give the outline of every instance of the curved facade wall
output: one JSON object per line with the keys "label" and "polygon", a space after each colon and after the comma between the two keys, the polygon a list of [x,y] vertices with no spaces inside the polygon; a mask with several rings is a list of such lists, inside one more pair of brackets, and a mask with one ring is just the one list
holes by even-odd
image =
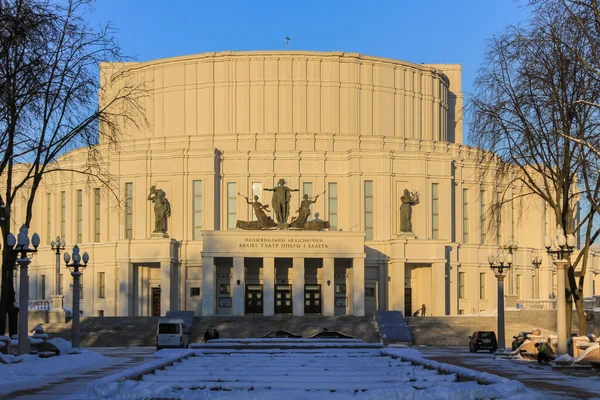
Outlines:
{"label": "curved facade wall", "polygon": [[[89,252],[93,261],[84,274],[84,311],[89,315],[151,315],[153,290],[160,288],[160,310],[183,309],[202,314],[243,312],[243,293],[236,281],[272,288],[269,282],[322,285],[323,297],[333,304],[333,288],[340,284],[352,289],[345,312],[359,315],[379,309],[413,312],[425,303],[429,314],[440,315],[485,311],[496,307],[496,280],[487,263],[488,253],[496,253],[500,244],[512,238],[519,241],[515,265],[506,281],[506,293],[516,299],[548,300],[556,290],[551,259],[546,259],[538,271],[531,264],[531,255],[542,249],[544,235],[555,227],[552,214],[544,211],[541,201],[516,201],[503,207],[498,230],[490,220],[489,208],[501,197],[517,197],[519,188],[505,187],[485,176],[478,162],[480,150],[461,145],[462,127],[458,110],[462,108],[459,65],[421,65],[348,53],[266,52],[206,54],[118,66],[103,64],[102,72],[119,71],[121,78],[142,84],[150,91],[145,103],[148,125],[124,126],[125,133],[116,150],[100,145],[104,166],[111,177],[111,190],[76,173],[48,176],[36,201],[32,229],[39,232],[45,246],[59,234]],[[232,251],[223,255],[222,248],[232,249],[257,233],[236,231],[235,220],[252,221],[252,208],[238,193],[250,197],[257,193],[263,203],[270,203],[270,194],[262,189],[275,187],[282,177],[294,192],[290,209],[296,210],[303,193],[313,196],[325,192],[312,207],[312,217],[334,222],[329,232],[316,232],[314,237],[332,241],[328,247],[305,253],[265,251],[263,264],[256,264],[257,252]],[[55,255],[44,246],[32,263],[31,297],[51,297]],[[155,215],[147,194],[152,185],[165,191],[170,202],[169,238],[152,236]],[[420,192],[420,202],[412,208],[413,235],[400,232],[400,199],[405,189]],[[74,172],[83,165],[84,149],[64,155],[58,162]],[[234,288],[232,309],[220,308],[217,288],[225,282]],[[354,243],[350,264],[337,249],[347,243]],[[283,266],[289,273],[280,272],[277,259],[294,260]],[[322,311],[342,315],[341,307]],[[41,292],[42,275],[46,276],[47,290]],[[296,240],[310,239],[310,233],[303,232]],[[292,230],[280,233],[293,239]],[[68,287],[67,273],[62,286]]]}

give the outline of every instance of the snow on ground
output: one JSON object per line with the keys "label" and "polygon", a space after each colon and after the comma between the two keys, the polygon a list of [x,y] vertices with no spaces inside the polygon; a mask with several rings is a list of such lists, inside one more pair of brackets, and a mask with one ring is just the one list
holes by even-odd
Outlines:
{"label": "snow on ground", "polygon": [[[297,349],[218,349],[174,350],[158,352],[162,359],[137,367],[137,371],[120,374],[91,383],[84,392],[71,398],[102,399],[131,399],[154,398],[185,399],[334,399],[488,399],[542,399],[541,395],[527,389],[519,382],[423,359],[419,352],[411,349],[331,348],[310,349],[303,347]],[[456,382],[458,374],[475,380]],[[130,380],[143,372],[142,380]],[[164,365],[168,366],[150,373],[150,371]],[[489,384],[480,384],[476,380],[485,381]]]}

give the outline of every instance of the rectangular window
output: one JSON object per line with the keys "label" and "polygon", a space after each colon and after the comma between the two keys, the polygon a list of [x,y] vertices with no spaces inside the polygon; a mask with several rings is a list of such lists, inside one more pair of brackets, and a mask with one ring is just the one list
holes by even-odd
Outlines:
{"label": "rectangular window", "polygon": [[431,196],[432,202],[432,239],[439,239],[439,183],[432,183],[432,192]]}
{"label": "rectangular window", "polygon": [[63,295],[63,275],[61,272],[59,275],[59,295]]}
{"label": "rectangular window", "polygon": [[133,183],[129,182],[125,184],[125,239],[133,239]]}
{"label": "rectangular window", "polygon": [[203,226],[203,185],[201,180],[194,180],[193,183],[193,240],[201,240],[201,233]]}
{"label": "rectangular window", "polygon": [[190,290],[190,297],[199,297],[200,295],[200,287],[191,287]]}
{"label": "rectangular window", "polygon": [[463,272],[459,272],[458,277],[458,281],[459,297],[460,299],[464,299],[465,297],[465,273]]}
{"label": "rectangular window", "polygon": [[98,297],[101,298],[105,298],[105,272],[99,272],[98,275]]}
{"label": "rectangular window", "polygon": [[517,298],[520,299],[522,298],[521,294],[522,284],[522,276],[521,274],[517,274],[516,279],[516,290]]}
{"label": "rectangular window", "polygon": [[468,189],[463,189],[463,211],[462,209],[463,216],[462,214],[463,220],[463,243],[466,243],[465,244],[469,242],[469,226],[468,203],[468,193],[469,193]]}
{"label": "rectangular window", "polygon": [[[253,182],[252,185],[252,198],[249,200],[253,202],[254,196],[258,196],[259,200],[260,202],[263,196],[262,193],[263,192],[262,187],[262,183],[260,182]],[[252,208],[252,221],[256,221],[257,220],[255,212],[253,206]]]}
{"label": "rectangular window", "polygon": [[99,244],[100,240],[100,189],[95,187],[94,192],[94,242]]}
{"label": "rectangular window", "polygon": [[486,280],[486,274],[484,273],[480,273],[480,299],[486,299],[486,283],[485,278]]}
{"label": "rectangular window", "polygon": [[[313,190],[312,186],[313,186],[312,182],[303,182],[302,185],[302,197],[303,199],[304,195],[308,195],[309,199],[312,197]],[[312,212],[311,215],[308,216],[307,221],[311,221],[312,219]]]}
{"label": "rectangular window", "polygon": [[82,243],[82,207],[82,190],[77,190],[76,193],[76,243]]}
{"label": "rectangular window", "polygon": [[481,190],[480,193],[480,244],[485,244],[486,240],[486,236],[485,215],[486,208],[485,201],[485,194],[486,194],[485,190]]}
{"label": "rectangular window", "polygon": [[62,191],[61,193],[60,191],[60,228],[61,242],[65,242],[66,232],[66,192]]}
{"label": "rectangular window", "polygon": [[365,234],[366,240],[373,240],[374,221],[374,217],[373,212],[374,208],[373,199],[373,181],[364,181],[364,222]]}
{"label": "rectangular window", "polygon": [[516,214],[515,201],[514,196],[511,201],[511,240],[515,240],[515,234],[516,230],[515,225],[516,227]]}
{"label": "rectangular window", "polygon": [[328,217],[330,225],[330,229],[337,230],[338,226],[338,186],[336,182],[329,182],[328,185]]}
{"label": "rectangular window", "polygon": [[228,182],[227,185],[227,229],[236,229],[237,219],[237,182]]}
{"label": "rectangular window", "polygon": [[47,211],[47,228],[46,226],[47,236],[46,234],[47,243],[50,244],[53,239],[52,237],[51,230],[51,218],[52,214],[51,201],[51,193],[47,193],[46,197],[48,198],[46,200],[47,204],[47,208],[46,213]]}
{"label": "rectangular window", "polygon": [[46,275],[40,275],[40,300],[45,300],[46,298]]}

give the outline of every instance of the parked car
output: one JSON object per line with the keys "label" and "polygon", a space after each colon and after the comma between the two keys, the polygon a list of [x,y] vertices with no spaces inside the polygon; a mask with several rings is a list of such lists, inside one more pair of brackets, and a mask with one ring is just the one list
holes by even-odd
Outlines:
{"label": "parked car", "polygon": [[512,343],[512,349],[513,351],[518,349],[531,333],[532,332],[520,332],[517,336],[513,336],[514,339]]}
{"label": "parked car", "polygon": [[301,336],[295,334],[288,331],[278,330],[276,331],[271,331],[266,334],[261,337],[263,338],[301,338]]}
{"label": "parked car", "polygon": [[475,331],[469,338],[469,352],[476,352],[479,350],[488,350],[491,352],[495,352],[497,349],[497,341],[496,337],[495,332],[491,331]]}
{"label": "parked car", "polygon": [[164,348],[188,348],[189,331],[183,319],[175,318],[162,318],[158,321],[156,340],[156,346],[157,350]]}
{"label": "parked car", "polygon": [[315,334],[310,337],[312,338],[327,339],[334,338],[347,339],[351,339],[354,337],[347,335],[346,335],[340,332],[334,331],[323,331]]}

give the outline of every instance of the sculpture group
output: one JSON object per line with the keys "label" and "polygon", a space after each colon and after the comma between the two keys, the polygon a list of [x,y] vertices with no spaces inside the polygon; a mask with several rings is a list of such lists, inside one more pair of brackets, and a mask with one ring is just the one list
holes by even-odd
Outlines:
{"label": "sculpture group", "polygon": [[266,214],[271,212],[268,205],[264,205],[259,201],[259,197],[255,195],[252,202],[247,196],[239,195],[245,198],[247,203],[252,205],[256,217],[256,221],[237,221],[237,228],[248,230],[273,229],[286,229],[291,228],[295,229],[316,230],[321,230],[330,227],[327,221],[314,220],[316,221],[307,221],[311,214],[310,205],[316,202],[320,194],[312,198],[305,194],[301,203],[300,207],[296,212],[298,215],[292,219],[290,223],[287,222],[290,214],[290,204],[292,196],[292,192],[296,192],[300,189],[292,189],[287,186],[284,179],[279,179],[277,186],[273,188],[265,188],[264,191],[269,191],[273,192],[271,205],[276,221],[272,217]]}

